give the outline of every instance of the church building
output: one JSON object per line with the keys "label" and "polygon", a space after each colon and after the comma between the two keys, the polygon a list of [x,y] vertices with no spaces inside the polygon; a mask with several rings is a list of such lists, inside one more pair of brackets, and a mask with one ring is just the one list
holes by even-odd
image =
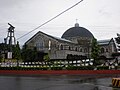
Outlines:
{"label": "church building", "polygon": [[[91,54],[91,46],[92,40],[94,37],[94,36],[90,31],[83,27],[80,27],[78,23],[76,23],[74,27],[72,27],[65,31],[61,37],[62,38],[55,37],[51,35],[49,35],[45,33],[40,31],[38,32],[25,43],[29,49],[34,49],[36,46],[37,51],[42,52],[40,53],[48,54],[51,60],[52,59],[62,59],[60,60],[65,59],[77,59],[86,58],[90,58]],[[107,58],[111,58],[112,53],[117,52],[116,46],[115,44],[115,40],[112,38],[108,40],[102,40],[98,41],[98,43],[100,47],[101,51],[100,55],[103,56],[103,55]]]}

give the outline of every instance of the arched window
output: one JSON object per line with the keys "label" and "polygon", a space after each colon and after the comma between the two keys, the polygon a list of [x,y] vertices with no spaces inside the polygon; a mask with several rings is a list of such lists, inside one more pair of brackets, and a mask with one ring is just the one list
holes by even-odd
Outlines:
{"label": "arched window", "polygon": [[101,48],[101,53],[104,53],[105,52],[104,48]]}
{"label": "arched window", "polygon": [[63,45],[60,45],[60,50],[63,50]]}
{"label": "arched window", "polygon": [[38,50],[44,49],[44,42],[43,38],[39,37],[37,37],[35,41],[36,47]]}
{"label": "arched window", "polygon": [[71,50],[70,46],[69,45],[69,50]]}
{"label": "arched window", "polygon": [[78,51],[77,47],[75,47],[75,51]]}
{"label": "arched window", "polygon": [[87,52],[87,48],[85,48],[84,50],[85,54]]}
{"label": "arched window", "polygon": [[37,44],[36,42],[36,47],[39,49],[43,49],[44,47],[44,42],[38,42]]}
{"label": "arched window", "polygon": [[82,52],[82,48],[81,47],[80,52]]}

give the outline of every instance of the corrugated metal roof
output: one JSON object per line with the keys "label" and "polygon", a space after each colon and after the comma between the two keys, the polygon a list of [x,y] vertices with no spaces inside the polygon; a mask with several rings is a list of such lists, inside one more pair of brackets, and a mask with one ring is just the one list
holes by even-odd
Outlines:
{"label": "corrugated metal roof", "polygon": [[112,40],[111,39],[107,39],[105,40],[99,40],[98,43],[100,45],[105,45],[110,44],[108,43]]}

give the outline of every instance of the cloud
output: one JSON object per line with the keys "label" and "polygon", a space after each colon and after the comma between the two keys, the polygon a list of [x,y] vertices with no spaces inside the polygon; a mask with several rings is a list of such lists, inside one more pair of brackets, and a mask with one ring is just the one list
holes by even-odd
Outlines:
{"label": "cloud", "polygon": [[[57,18],[51,22],[47,24],[43,27],[43,32],[45,32],[51,35],[60,37],[62,33],[69,28],[74,26],[76,18],[77,20],[78,18],[78,24],[79,22],[80,26],[90,29],[92,32],[96,34],[96,36],[100,36],[99,32],[103,32],[104,34],[104,30],[107,32],[113,32],[108,35],[112,37],[113,35],[114,28],[108,29],[107,30],[107,26],[112,26],[118,25],[119,27],[120,19],[120,4],[119,6],[120,0],[84,0],[83,2],[74,8]],[[5,35],[0,34],[2,39],[2,37],[4,38],[7,33],[7,29],[8,27],[7,23],[9,22],[10,23],[17,28],[15,28],[16,35],[17,37],[21,35],[21,36],[27,32],[40,25],[51,18],[58,14],[75,3],[79,1],[79,0],[36,0],[0,0],[0,33],[5,31]],[[66,28],[60,28],[50,29],[49,27],[53,28],[57,26],[61,26]],[[104,26],[104,28],[98,27],[97,28],[94,26]],[[1,24],[2,26],[4,23],[4,27],[1,28]],[[42,29],[39,29],[35,31],[38,31]],[[114,32],[115,33],[119,31]],[[23,38],[22,41],[24,41]],[[47,28],[49,29],[44,29]],[[91,27],[92,25],[92,29]]]}

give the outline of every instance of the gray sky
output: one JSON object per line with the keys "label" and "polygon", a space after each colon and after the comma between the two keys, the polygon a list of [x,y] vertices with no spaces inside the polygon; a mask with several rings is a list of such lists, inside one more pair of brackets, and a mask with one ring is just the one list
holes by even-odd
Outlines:
{"label": "gray sky", "polygon": [[[78,19],[78,22],[81,27],[85,27],[86,28],[93,33],[93,34],[98,40],[103,39],[108,39],[114,37],[116,37],[116,33],[120,33],[120,0],[85,0],[77,6],[68,11],[52,21],[40,28],[28,35],[24,37],[19,40],[20,44],[22,44],[35,34],[36,32],[41,31],[54,36],[61,37],[64,32],[71,27],[73,27],[76,22],[76,19]],[[76,3],[81,0],[0,0],[0,43],[3,42],[4,39],[7,35],[7,30],[9,26],[8,27],[7,23],[11,23],[12,25],[16,27],[15,30],[15,34],[16,38],[18,38],[23,35],[50,19],[63,11]]]}

